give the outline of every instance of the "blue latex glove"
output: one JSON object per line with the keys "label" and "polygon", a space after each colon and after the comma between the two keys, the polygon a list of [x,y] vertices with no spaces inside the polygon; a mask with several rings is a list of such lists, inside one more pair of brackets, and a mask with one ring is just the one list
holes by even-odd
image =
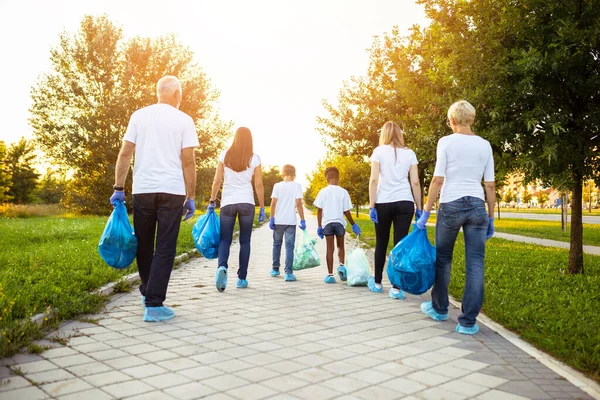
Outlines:
{"label": "blue latex glove", "polygon": [[359,226],[355,223],[352,225],[352,229],[353,233],[359,236],[361,235],[361,231]]}
{"label": "blue latex glove", "polygon": [[110,198],[110,202],[115,208],[117,201],[124,202],[125,200],[125,198],[124,191],[114,191],[113,195]]}
{"label": "blue latex glove", "polygon": [[422,214],[417,221],[417,227],[422,230],[425,229],[426,229],[426,224],[428,219],[430,215],[430,212],[423,210]]}
{"label": "blue latex glove", "polygon": [[494,234],[495,230],[494,225],[494,218],[492,217],[490,218],[489,219],[489,223],[486,238],[486,240],[490,239]]}
{"label": "blue latex glove", "polygon": [[184,211],[184,217],[183,221],[185,221],[192,217],[195,213],[196,209],[195,202],[195,200],[190,199],[186,199],[186,200],[183,207]]}
{"label": "blue latex glove", "polygon": [[299,227],[301,230],[305,230],[306,228],[306,222],[305,220],[301,220],[299,226]]}
{"label": "blue latex glove", "polygon": [[265,210],[264,207],[261,207],[259,212],[258,221],[260,223],[264,222],[266,218]]}
{"label": "blue latex glove", "polygon": [[423,211],[418,209],[417,209],[415,213],[415,220],[418,220],[422,215]]}
{"label": "blue latex glove", "polygon": [[317,230],[317,235],[320,239],[324,239],[323,229],[322,227],[318,227]]}
{"label": "blue latex glove", "polygon": [[376,208],[370,208],[369,215],[370,219],[376,224],[378,223],[378,214]]}
{"label": "blue latex glove", "polygon": [[209,202],[208,206],[207,207],[207,212],[210,211],[214,211],[216,207],[216,202]]}
{"label": "blue latex glove", "polygon": [[275,229],[275,218],[273,217],[271,217],[269,221],[269,227],[272,231],[273,230]]}

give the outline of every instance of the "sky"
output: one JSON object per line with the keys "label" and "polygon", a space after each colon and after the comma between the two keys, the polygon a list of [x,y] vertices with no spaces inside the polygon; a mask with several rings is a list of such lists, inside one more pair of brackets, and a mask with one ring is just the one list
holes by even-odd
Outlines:
{"label": "sky", "polygon": [[390,32],[396,24],[405,34],[413,24],[426,25],[423,8],[410,0],[264,0],[214,1],[95,0],[0,0],[0,53],[4,62],[0,63],[4,95],[0,97],[0,140],[10,143],[33,136],[28,122],[31,86],[39,75],[50,69],[49,52],[57,44],[60,31],[76,31],[83,16],[107,14],[112,21],[122,26],[125,37],[140,36],[154,37],[169,33],[176,33],[180,40],[194,51],[196,60],[221,94],[217,107],[222,119],[234,121],[234,127],[247,126],[253,132],[255,153],[261,156],[264,166],[279,166],[290,163],[296,166],[299,182],[305,182],[305,175],[313,170],[326,151],[317,129],[316,116],[326,116],[322,104],[323,99],[334,102],[343,82],[352,76],[365,74],[368,66],[368,50],[375,36]]}

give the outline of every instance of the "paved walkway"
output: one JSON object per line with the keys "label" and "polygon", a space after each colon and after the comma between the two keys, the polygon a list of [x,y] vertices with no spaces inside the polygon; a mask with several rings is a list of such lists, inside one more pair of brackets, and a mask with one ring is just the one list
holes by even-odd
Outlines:
{"label": "paved walkway", "polygon": [[[546,239],[529,237],[525,236],[499,232],[495,232],[493,237],[514,241],[527,243],[536,244],[549,247],[556,247],[560,248],[569,249],[571,243],[559,241]],[[583,252],[594,255],[600,255],[600,247],[597,246],[583,245]]]}
{"label": "paved walkway", "polygon": [[[505,212],[501,211],[501,218],[508,218],[529,219],[538,220],[557,221],[561,221],[561,214],[549,214],[551,213],[543,214],[532,213],[516,212]],[[586,211],[584,209],[583,213],[582,218],[583,223],[592,224],[600,224],[600,216],[595,215],[586,215]],[[567,217],[567,221],[570,222],[571,218],[570,212]]]}
{"label": "paved walkway", "polygon": [[[403,301],[389,299],[386,294],[373,294],[364,287],[350,287],[341,283],[327,285],[323,283],[324,267],[297,272],[298,281],[289,283],[269,276],[272,232],[264,225],[254,232],[248,289],[236,289],[231,279],[225,293],[218,293],[212,284],[217,261],[196,258],[173,273],[167,301],[177,312],[175,319],[162,323],[143,323],[139,293],[135,292],[113,296],[104,313],[89,318],[98,318],[97,324],[72,321],[65,323],[56,334],[70,338],[67,344],[36,355],[23,354],[0,361],[0,399],[158,399],[347,399],[503,399],[591,399],[588,395],[484,325],[475,337],[454,333],[459,309],[450,309],[450,320],[438,324],[424,316],[418,309],[423,297],[410,295]],[[234,244],[231,260],[236,263],[238,246]],[[318,249],[323,257],[325,243],[319,240]],[[314,230],[315,222],[309,218],[309,229]],[[6,366],[23,375],[16,377]]]}

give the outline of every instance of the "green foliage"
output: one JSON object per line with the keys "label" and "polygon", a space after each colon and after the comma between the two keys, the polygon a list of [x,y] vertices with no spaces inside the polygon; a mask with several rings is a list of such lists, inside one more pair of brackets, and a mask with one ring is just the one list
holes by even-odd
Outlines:
{"label": "green foliage", "polygon": [[549,197],[547,193],[543,191],[539,190],[537,196],[537,200],[539,205],[542,206],[546,203],[548,202]]}
{"label": "green foliage", "polygon": [[515,201],[515,197],[512,191],[510,190],[505,193],[503,200],[506,203],[510,203],[514,201]]}
{"label": "green foliage", "polygon": [[[270,206],[271,202],[271,197],[274,185],[282,180],[281,173],[278,166],[272,166],[270,167],[265,167],[262,172],[262,176],[264,188],[264,198],[266,206]],[[257,196],[254,190],[255,204],[259,204]]]}
{"label": "green foliage", "polygon": [[529,204],[530,203],[532,199],[532,195],[527,191],[526,190],[523,194],[522,198],[522,202],[525,204]]}
{"label": "green foliage", "polygon": [[182,82],[183,98],[180,109],[190,115],[196,123],[201,145],[197,152],[198,165],[205,168],[215,158],[231,125],[220,121],[213,107],[219,95],[201,69],[193,60],[194,54],[172,35],[152,39],[139,37],[124,41],[121,29],[104,16],[98,17],[84,16],[78,31],[74,33],[63,32],[56,47],[52,49],[50,59],[53,70],[41,76],[32,89],[31,123],[37,141],[45,152],[55,163],[73,171],[73,180],[66,193],[65,202],[75,209],[88,213],[102,213],[108,210],[107,200],[111,194],[116,160],[130,115],[136,110],[156,102],[155,86],[158,79],[166,74],[178,76]]}
{"label": "green foliage", "polygon": [[4,141],[0,141],[0,204],[8,201],[12,199],[9,193],[11,185],[11,177],[7,162],[7,149]]}
{"label": "green foliage", "polygon": [[19,142],[12,144],[9,148],[5,159],[7,168],[11,177],[11,181],[10,188],[8,193],[12,202],[20,204],[26,204],[32,202],[34,198],[33,194],[36,188],[37,182],[39,175],[33,166],[36,156],[34,152],[35,148],[31,142],[22,138]]}
{"label": "green foliage", "polygon": [[63,198],[68,185],[68,183],[65,172],[48,168],[45,173],[39,181],[35,192],[35,196],[41,204],[59,204]]}

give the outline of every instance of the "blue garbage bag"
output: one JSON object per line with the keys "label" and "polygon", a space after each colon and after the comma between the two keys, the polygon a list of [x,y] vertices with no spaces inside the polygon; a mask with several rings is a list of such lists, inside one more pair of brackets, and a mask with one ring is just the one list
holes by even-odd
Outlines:
{"label": "blue garbage bag", "polygon": [[220,241],[220,220],[214,209],[209,209],[207,213],[199,217],[193,227],[192,234],[195,246],[200,253],[207,259],[214,259],[218,257],[218,249]]}
{"label": "blue garbage bag", "polygon": [[435,277],[435,266],[436,252],[435,248],[429,241],[426,229],[422,230],[417,228],[414,223],[412,232],[400,241],[392,250],[388,259],[387,273],[391,284],[413,295],[419,295],[424,293],[432,287]]}
{"label": "blue garbage bag", "polygon": [[299,270],[316,267],[320,265],[320,260],[317,252],[314,247],[316,240],[310,236],[306,229],[305,229],[300,237],[298,242],[295,247],[294,255],[294,259],[292,267],[293,270]]}
{"label": "blue garbage bag", "polygon": [[98,246],[99,253],[104,261],[110,266],[114,268],[121,269],[127,268],[135,259],[137,252],[137,239],[135,236],[134,231],[129,221],[127,211],[124,203],[119,201],[116,205],[108,220]]}

